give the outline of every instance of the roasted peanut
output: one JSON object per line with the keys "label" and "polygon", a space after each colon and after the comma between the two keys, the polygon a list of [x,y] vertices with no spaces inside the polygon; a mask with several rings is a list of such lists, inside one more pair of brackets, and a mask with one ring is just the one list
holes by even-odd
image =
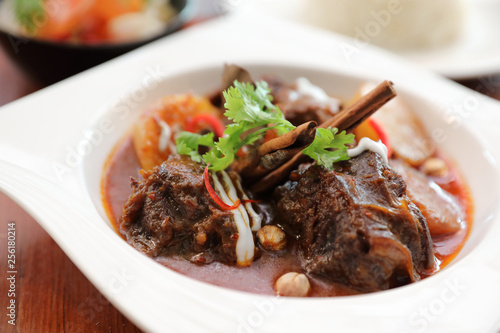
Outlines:
{"label": "roasted peanut", "polygon": [[282,250],[286,245],[286,234],[279,227],[272,225],[266,225],[257,231],[257,236],[260,243],[264,249],[269,250]]}
{"label": "roasted peanut", "polygon": [[311,289],[309,281],[306,275],[294,272],[290,272],[281,276],[276,282],[275,287],[278,295],[283,296],[287,296],[304,297],[308,295]]}
{"label": "roasted peanut", "polygon": [[447,175],[449,170],[448,171],[448,167],[446,164],[442,159],[438,158],[428,158],[423,164],[421,170],[426,174],[430,176],[441,177],[443,177]]}

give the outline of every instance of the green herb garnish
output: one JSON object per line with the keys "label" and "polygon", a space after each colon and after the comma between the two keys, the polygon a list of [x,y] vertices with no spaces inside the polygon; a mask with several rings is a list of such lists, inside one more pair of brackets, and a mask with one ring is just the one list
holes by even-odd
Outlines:
{"label": "green herb garnish", "polygon": [[[279,108],[272,104],[272,97],[266,81],[255,82],[255,88],[252,84],[234,81],[234,86],[223,92],[226,102],[223,106],[227,109],[224,115],[234,122],[227,126],[222,137],[217,142],[213,142],[213,134],[201,135],[188,132],[181,132],[176,141],[178,154],[190,155],[194,161],[199,162],[203,161],[210,165],[210,171],[220,171],[226,169],[234,160],[239,149],[246,145],[250,145],[264,137],[266,132],[273,129],[277,131],[279,136],[296,128],[290,122],[286,120]],[[329,169],[336,162],[349,159],[346,144],[352,143],[354,138],[352,134],[346,135],[345,131],[339,134],[337,129],[323,129],[319,128],[316,132],[316,136],[313,142],[302,152]],[[198,151],[199,146],[205,146],[213,148],[201,157]],[[332,151],[327,149],[337,149]]]}
{"label": "green herb garnish", "polygon": [[213,140],[214,134],[212,132],[202,135],[196,133],[186,132],[182,132],[182,134],[176,141],[176,145],[177,153],[184,155],[189,155],[193,161],[200,163],[203,157],[198,153],[199,146],[214,147],[215,144]]}
{"label": "green herb garnish", "polygon": [[[337,128],[330,128],[326,129],[322,128],[316,128],[316,135],[312,143],[301,152],[310,157],[316,161],[318,165],[321,165],[329,169],[332,169],[334,163],[349,159],[347,152],[347,145],[353,142],[354,138],[354,134],[346,134],[345,131],[337,134],[338,130]],[[336,150],[329,150],[334,149]]]}
{"label": "green herb garnish", "polygon": [[34,33],[37,29],[35,22],[35,20],[40,23],[44,22],[45,17],[45,13],[42,0],[14,0],[14,7],[16,18],[17,20],[26,31],[30,33]]}

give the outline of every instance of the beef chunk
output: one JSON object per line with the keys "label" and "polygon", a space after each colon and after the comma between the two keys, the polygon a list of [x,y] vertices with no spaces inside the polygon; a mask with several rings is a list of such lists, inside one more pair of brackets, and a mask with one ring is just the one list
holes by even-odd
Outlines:
{"label": "beef chunk", "polygon": [[197,263],[207,263],[214,260],[226,263],[236,263],[236,257],[235,250],[237,237],[232,236],[238,233],[231,213],[220,209],[213,201],[205,187],[203,177],[203,167],[184,156],[171,156],[165,163],[144,174],[144,179],[132,182],[133,192],[125,205],[119,227],[121,233],[131,245],[151,256],[166,255],[182,256]]}
{"label": "beef chunk", "polygon": [[406,284],[419,279],[419,273],[433,266],[434,258],[432,243],[426,222],[420,211],[409,199],[406,194],[406,186],[402,178],[386,165],[378,155],[372,152],[365,152],[359,156],[337,164],[333,171],[314,165],[309,165],[292,173],[288,182],[276,189],[274,194],[277,201],[277,214],[286,228],[298,237],[306,272],[333,281],[340,282],[365,292],[383,290]]}

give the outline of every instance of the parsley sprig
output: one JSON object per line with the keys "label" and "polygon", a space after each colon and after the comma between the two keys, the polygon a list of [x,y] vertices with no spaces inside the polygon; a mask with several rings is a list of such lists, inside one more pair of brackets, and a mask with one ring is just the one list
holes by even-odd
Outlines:
{"label": "parsley sprig", "polygon": [[[255,85],[234,81],[234,85],[222,93],[226,101],[224,105],[226,109],[224,115],[234,122],[225,127],[226,128],[222,137],[217,142],[213,142],[213,132],[203,135],[187,132],[181,132],[176,141],[178,154],[189,155],[194,161],[199,162],[203,161],[210,165],[210,171],[220,171],[226,169],[234,160],[239,149],[246,145],[250,145],[263,138],[266,132],[273,129],[280,135],[293,130],[296,127],[286,120],[279,108],[272,104],[272,98],[269,87],[265,81],[256,82]],[[343,132],[339,134],[337,129],[326,129],[318,128],[313,143],[302,151],[305,155],[309,156],[319,164],[328,168],[332,168],[333,163],[349,159],[346,145],[353,142],[354,135]],[[202,156],[198,152],[200,145],[213,148]]]}

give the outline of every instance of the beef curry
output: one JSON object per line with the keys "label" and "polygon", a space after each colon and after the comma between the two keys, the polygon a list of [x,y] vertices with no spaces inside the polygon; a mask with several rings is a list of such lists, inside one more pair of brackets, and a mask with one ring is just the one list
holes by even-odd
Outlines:
{"label": "beef curry", "polygon": [[[110,219],[118,232],[130,245],[162,264],[187,276],[216,285],[250,292],[288,296],[339,296],[386,290],[418,281],[436,273],[453,259],[464,244],[472,224],[472,201],[458,170],[438,147],[427,144],[423,149],[415,143],[429,138],[418,118],[399,97],[387,103],[396,96],[389,82],[363,93],[368,85],[363,85],[354,103],[345,105],[302,77],[290,85],[273,76],[264,77],[262,81],[254,81],[248,72],[236,66],[226,66],[221,90],[206,96],[184,95],[168,96],[143,112],[130,135],[121,141],[110,156],[105,167],[102,184],[103,201]],[[399,120],[401,112],[411,114]],[[258,118],[251,118],[252,111]]]}

